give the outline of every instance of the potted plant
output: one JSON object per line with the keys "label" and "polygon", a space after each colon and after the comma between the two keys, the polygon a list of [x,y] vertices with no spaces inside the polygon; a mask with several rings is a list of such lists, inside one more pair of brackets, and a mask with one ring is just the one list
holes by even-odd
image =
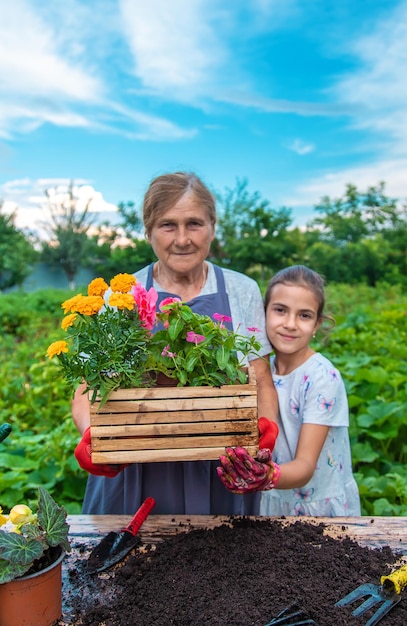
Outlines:
{"label": "potted plant", "polygon": [[59,507],[47,490],[39,486],[36,512],[23,503],[13,507],[7,515],[0,509],[0,626],[48,626],[60,618],[62,611],[62,581],[61,570],[63,557],[70,549],[68,538],[69,527],[66,521],[67,513],[63,507]]}

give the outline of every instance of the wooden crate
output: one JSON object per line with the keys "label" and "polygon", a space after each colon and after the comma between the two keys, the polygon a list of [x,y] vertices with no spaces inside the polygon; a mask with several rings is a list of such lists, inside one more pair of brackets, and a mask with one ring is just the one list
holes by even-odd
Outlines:
{"label": "wooden crate", "polygon": [[252,456],[258,451],[257,391],[253,369],[249,367],[249,382],[243,385],[228,385],[220,387],[164,387],[124,389],[112,392],[107,402],[101,407],[98,401],[91,405],[91,453],[93,463],[126,463],[172,461],[217,460],[227,446],[244,446]]}

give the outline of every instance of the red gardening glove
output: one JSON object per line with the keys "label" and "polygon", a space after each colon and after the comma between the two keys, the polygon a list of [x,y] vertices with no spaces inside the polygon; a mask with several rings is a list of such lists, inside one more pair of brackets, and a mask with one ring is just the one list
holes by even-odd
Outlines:
{"label": "red gardening glove", "polygon": [[91,447],[90,426],[85,431],[79,443],[74,450],[74,454],[81,468],[93,475],[110,477],[114,477],[124,469],[127,465],[94,464],[91,459]]}
{"label": "red gardening glove", "polygon": [[226,454],[219,457],[221,467],[217,467],[217,472],[219,477],[225,488],[234,493],[242,494],[268,490],[274,488],[278,482],[280,475],[280,469],[278,465],[271,460],[271,451],[267,448],[259,450],[255,458],[251,457],[245,448],[241,447],[231,448],[225,448]]}
{"label": "red gardening glove", "polygon": [[258,427],[260,435],[259,444],[259,448],[262,449],[266,448],[273,451],[277,437],[279,433],[279,428],[276,422],[272,421],[265,417],[260,417],[258,420]]}

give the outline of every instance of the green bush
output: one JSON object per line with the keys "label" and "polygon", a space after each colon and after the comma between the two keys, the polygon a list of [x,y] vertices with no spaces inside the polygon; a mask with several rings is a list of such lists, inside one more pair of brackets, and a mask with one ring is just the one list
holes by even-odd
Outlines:
{"label": "green bush", "polygon": [[328,293],[328,303],[338,322],[325,345],[319,345],[322,352],[335,363],[342,374],[347,388],[350,408],[350,434],[354,469],[360,491],[363,513],[367,515],[407,515],[407,298],[399,287],[383,285],[373,288],[363,286],[355,288],[343,285],[332,287]]}
{"label": "green bush", "polygon": [[32,294],[14,293],[0,296],[0,375],[2,382],[0,389],[0,423],[10,423],[13,432],[0,445],[0,480],[1,506],[10,507],[19,502],[36,501],[38,484],[48,490],[56,500],[72,514],[80,512],[87,475],[79,468],[73,455],[73,451],[79,437],[71,417],[70,398],[65,382],[61,378],[55,364],[45,357],[47,346],[60,333],[61,301],[73,294],[57,290],[43,290]]}

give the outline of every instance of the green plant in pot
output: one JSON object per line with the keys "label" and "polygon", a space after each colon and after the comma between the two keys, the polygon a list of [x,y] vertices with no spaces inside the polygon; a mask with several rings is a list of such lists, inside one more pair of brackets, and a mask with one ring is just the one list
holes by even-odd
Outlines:
{"label": "green plant in pot", "polygon": [[34,513],[29,507],[23,504],[17,505],[10,510],[9,514],[4,514],[0,506],[0,583],[5,583],[44,570],[55,562],[63,552],[70,552],[70,545],[68,539],[69,526],[66,521],[67,513],[63,507],[59,507],[47,490],[39,485],[37,509]]}

